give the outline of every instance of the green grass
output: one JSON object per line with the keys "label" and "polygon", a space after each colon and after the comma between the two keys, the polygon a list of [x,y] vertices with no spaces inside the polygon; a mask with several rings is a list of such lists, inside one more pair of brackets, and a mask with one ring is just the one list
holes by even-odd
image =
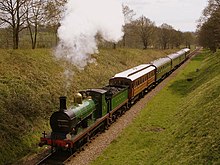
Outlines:
{"label": "green grass", "polygon": [[36,145],[39,136],[43,129],[47,129],[45,120],[52,111],[56,107],[57,99],[59,96],[61,80],[60,80],[62,68],[59,67],[57,63],[52,61],[51,52],[48,50],[39,50],[35,51],[29,50],[20,50],[16,51],[12,50],[0,50],[0,70],[1,74],[0,81],[0,137],[1,142],[0,147],[1,151],[0,158],[0,164],[8,163],[32,151],[37,148]]}
{"label": "green grass", "polygon": [[[58,109],[59,105],[59,96],[63,95],[67,95],[68,99],[68,104],[72,99],[73,93],[77,90],[87,88],[100,87],[107,84],[110,77],[116,73],[137,65],[144,62],[148,62],[152,60],[168,54],[177,50],[168,50],[164,51],[156,50],[118,49],[114,50],[110,49],[101,49],[99,55],[93,55],[97,62],[96,64],[90,64],[83,70],[78,70],[73,66],[67,62],[54,60],[51,49],[21,50],[6,50],[0,49],[0,117],[1,115],[0,122],[0,164],[12,163],[26,154],[35,152],[39,149],[36,144],[41,136],[41,133],[45,130],[50,132],[49,123],[49,118],[52,113]],[[66,87],[66,79],[63,73],[65,69],[73,70],[74,75],[69,79],[70,85],[67,89]]]}
{"label": "green grass", "polygon": [[[132,124],[127,128],[123,132],[104,152],[101,156],[100,156],[92,163],[93,165],[104,164],[127,164],[131,165],[142,164],[204,164],[220,164],[220,95],[220,52],[213,55],[203,51],[199,56],[195,57],[185,69],[179,73],[177,77],[152,100],[147,105],[141,112]],[[191,81],[187,81],[190,77]]]}

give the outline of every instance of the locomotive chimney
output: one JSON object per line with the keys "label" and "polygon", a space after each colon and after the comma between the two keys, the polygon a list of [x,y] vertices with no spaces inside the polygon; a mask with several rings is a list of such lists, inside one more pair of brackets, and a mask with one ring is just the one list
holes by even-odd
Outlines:
{"label": "locomotive chimney", "polygon": [[60,99],[60,111],[63,111],[67,109],[66,104],[66,99],[67,97],[66,96],[62,96],[58,99]]}

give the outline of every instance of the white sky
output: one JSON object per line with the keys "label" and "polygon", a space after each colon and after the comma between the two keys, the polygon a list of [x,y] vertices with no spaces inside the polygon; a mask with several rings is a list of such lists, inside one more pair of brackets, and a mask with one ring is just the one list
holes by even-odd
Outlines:
{"label": "white sky", "polygon": [[155,22],[157,26],[159,26],[163,23],[166,23],[174,27],[174,29],[182,31],[195,31],[196,29],[197,21],[200,17],[202,14],[202,10],[207,6],[208,2],[207,1],[209,0],[120,0],[123,4],[127,5],[132,9],[133,9],[136,14],[136,17],[139,16],[143,15],[150,19],[151,21]]}

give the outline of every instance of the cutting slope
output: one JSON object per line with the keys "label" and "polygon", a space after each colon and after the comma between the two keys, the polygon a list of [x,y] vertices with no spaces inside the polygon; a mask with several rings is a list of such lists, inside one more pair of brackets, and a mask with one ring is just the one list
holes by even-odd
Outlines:
{"label": "cutting slope", "polygon": [[220,163],[220,124],[220,55],[220,51],[215,54],[209,54],[208,52],[204,52],[193,59],[183,71],[179,73],[177,77],[152,100],[129,127],[124,131],[120,137],[115,140],[97,160],[91,164],[216,164]]}

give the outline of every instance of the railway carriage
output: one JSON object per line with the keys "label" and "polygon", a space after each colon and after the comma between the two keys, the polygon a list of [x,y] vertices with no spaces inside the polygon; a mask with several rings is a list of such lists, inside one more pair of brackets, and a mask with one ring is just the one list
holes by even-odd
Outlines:
{"label": "railway carriage", "polygon": [[176,53],[180,55],[179,56],[178,58],[179,60],[179,64],[183,63],[186,59],[186,53],[184,49],[181,50]]}
{"label": "railway carriage", "polygon": [[140,65],[122,72],[117,74],[109,80],[109,84],[112,85],[128,85],[129,87],[129,92],[128,96],[130,101],[133,101],[140,97],[138,96],[143,96],[145,90],[150,88],[154,85],[156,76],[156,67],[150,64],[144,64]]}
{"label": "railway carriage", "polygon": [[171,54],[167,56],[167,57],[171,59],[172,63],[172,70],[175,70],[182,62],[183,60],[184,62],[185,56],[183,52],[183,54],[179,53],[173,53],[175,54]]}
{"label": "railway carriage", "polygon": [[181,65],[188,57],[189,52],[190,54],[190,49],[186,48],[183,49],[175,53],[168,55],[167,57],[171,59],[172,61],[172,70],[176,69],[179,65]]}
{"label": "railway carriage", "polygon": [[151,64],[155,66],[156,68],[156,80],[157,82],[162,80],[169,74],[172,69],[172,62],[170,58],[166,57],[162,58],[161,58],[157,60],[151,62]]}
{"label": "railway carriage", "polygon": [[189,48],[185,48],[181,50],[185,51],[185,59],[188,59],[189,57],[190,49]]}

